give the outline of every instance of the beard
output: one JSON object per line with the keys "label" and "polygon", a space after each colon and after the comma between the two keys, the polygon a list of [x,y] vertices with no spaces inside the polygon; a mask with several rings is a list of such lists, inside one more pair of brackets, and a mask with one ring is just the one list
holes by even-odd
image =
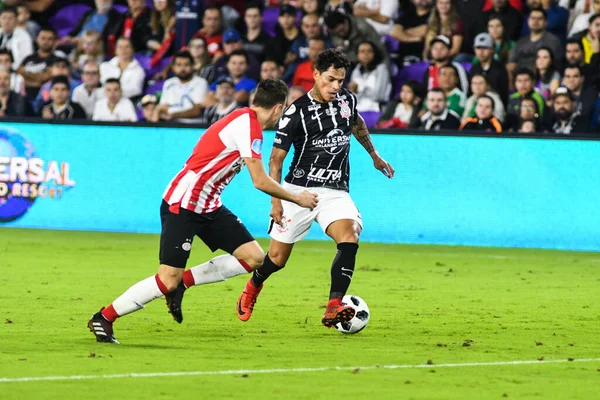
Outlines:
{"label": "beard", "polygon": [[194,74],[195,73],[191,72],[187,74],[181,74],[177,75],[178,78],[183,81],[187,81],[191,79]]}
{"label": "beard", "polygon": [[564,108],[560,108],[556,113],[559,118],[559,119],[564,120],[568,119],[572,116],[573,112],[568,110]]}

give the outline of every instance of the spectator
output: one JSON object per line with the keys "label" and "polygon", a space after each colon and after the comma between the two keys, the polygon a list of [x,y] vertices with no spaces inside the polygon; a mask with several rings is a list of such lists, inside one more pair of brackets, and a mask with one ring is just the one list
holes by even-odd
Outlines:
{"label": "spectator", "polygon": [[190,42],[188,47],[190,54],[194,60],[194,67],[193,67],[195,75],[206,80],[208,82],[213,81],[215,73],[214,65],[211,62],[210,56],[206,47],[207,47],[205,39],[201,37],[190,39]]}
{"label": "spectator", "polygon": [[325,13],[336,12],[341,12],[345,14],[352,15],[353,13],[353,6],[352,4],[354,0],[328,0],[324,10]]}
{"label": "spectator", "polygon": [[358,0],[354,2],[353,13],[355,17],[365,18],[368,23],[374,28],[378,35],[383,36],[390,34],[393,27],[393,19],[395,18],[398,11],[399,1],[379,0]]}
{"label": "spectator", "polygon": [[326,45],[324,39],[314,39],[309,42],[309,60],[306,61],[300,64],[296,70],[292,81],[292,85],[302,87],[308,93],[313,87],[315,83],[314,76],[314,65],[316,62],[319,54],[326,49]]}
{"label": "spectator", "polygon": [[84,64],[82,73],[83,83],[74,89],[72,95],[72,100],[80,105],[84,110],[88,119],[91,119],[93,115],[95,106],[98,101],[104,97],[104,91],[100,84],[100,76],[99,67],[95,60],[90,59]]}
{"label": "spectator", "polygon": [[585,63],[590,64],[592,61],[592,57],[600,52],[600,14],[595,14],[589,18],[589,25],[588,29],[580,33],[579,37],[584,48],[584,57]]}
{"label": "spectator", "polygon": [[[69,91],[71,94],[74,90],[81,82],[71,77],[71,67],[69,62],[66,58],[55,57],[50,67],[50,74],[51,78],[58,77],[56,76],[66,77],[69,83]],[[52,79],[43,84],[40,89],[38,94],[32,103],[33,109],[36,114],[40,112],[40,110],[44,104],[50,101],[52,83]]]}
{"label": "spectator", "polygon": [[292,104],[298,99],[303,96],[307,94],[307,92],[303,87],[299,86],[292,86],[289,90],[288,95],[288,99],[287,103],[288,105]]}
{"label": "spectator", "polygon": [[382,54],[387,54],[381,43],[380,37],[370,25],[363,19],[357,19],[350,15],[344,14],[337,11],[329,12],[325,17],[325,23],[328,29],[333,46],[340,48],[347,55],[349,60],[353,63],[357,63],[357,53],[358,45],[364,41],[370,41],[378,46]]}
{"label": "spectator", "polygon": [[425,48],[423,54],[423,59],[429,59],[430,46],[428,44],[439,35],[449,38],[451,43],[450,52],[450,57],[456,56],[462,47],[464,36],[464,29],[463,24],[451,0],[437,0],[435,7],[430,16],[428,23],[428,29],[425,38]]}
{"label": "spectator", "polygon": [[7,49],[11,51],[14,60],[12,67],[13,70],[17,70],[26,57],[33,53],[33,42],[27,31],[17,26],[17,12],[15,8],[7,6],[0,11],[0,49]]}
{"label": "spectator", "polygon": [[[555,0],[527,0],[527,7],[529,10],[538,9],[543,9],[546,11],[548,20],[547,31],[558,37],[563,44],[566,39],[567,28],[569,17],[569,11],[556,3]],[[529,26],[527,22],[529,13],[524,15],[524,24],[521,32],[521,36],[526,36],[530,34]]]}
{"label": "spectator", "polygon": [[[520,38],[520,34],[522,29],[522,14],[512,6],[511,6],[507,0],[492,0],[493,8],[488,11],[484,12],[480,20],[480,21],[484,22],[496,17],[500,19],[504,28],[505,37],[511,40],[516,41]],[[486,30],[485,29],[479,29],[477,33]]]}
{"label": "spectator", "polygon": [[247,54],[251,55],[261,62],[265,60],[265,55],[271,43],[272,39],[262,28],[263,13],[261,7],[256,3],[250,3],[245,11],[244,19],[246,27],[246,33],[243,38],[243,48]]}
{"label": "spectator", "polygon": [[115,28],[119,26],[122,17],[119,12],[112,8],[113,4],[113,0],[94,0],[95,8],[90,10],[83,15],[79,22],[71,31],[68,35],[60,40],[58,44],[60,46],[66,45],[72,47],[77,46],[84,32],[89,31],[94,31],[101,32],[101,36],[104,46],[104,52],[108,54],[109,39]]}
{"label": "spectator", "polygon": [[273,60],[264,60],[261,65],[260,80],[273,79],[281,79],[283,72],[283,67],[279,65]]}
{"label": "spectator", "polygon": [[[235,101],[240,105],[245,105],[248,101],[249,94],[257,85],[256,81],[246,76],[246,73],[248,69],[248,57],[243,50],[237,50],[229,55],[227,63],[228,75],[233,81],[235,85]],[[214,95],[217,86],[215,82],[210,88],[209,94],[207,96],[206,105],[212,105],[216,104],[216,99]]]}
{"label": "spectator", "polygon": [[551,50],[546,47],[542,47],[537,52],[536,63],[536,76],[537,80],[535,87],[537,90],[547,102],[549,107],[552,99],[552,95],[556,89],[560,84],[560,80],[561,78],[554,64],[554,57]]}
{"label": "spectator", "polygon": [[237,109],[240,108],[239,104],[235,101],[235,94],[236,90],[234,81],[229,77],[221,77],[216,83],[216,95],[217,103],[211,107],[207,108],[204,114],[204,122],[209,125],[210,125]]}
{"label": "spectator", "polygon": [[16,92],[11,89],[11,75],[10,70],[5,67],[0,67],[0,118],[9,117],[25,117],[33,114],[32,113],[30,106],[25,97]]}
{"label": "spectator", "polygon": [[532,70],[535,68],[535,62],[538,49],[542,47],[546,47],[550,49],[554,55],[557,69],[560,69],[564,56],[564,52],[560,40],[554,35],[546,31],[547,21],[546,11],[542,9],[532,9],[529,15],[528,22],[531,34],[518,40],[510,56],[507,68],[510,78],[517,68],[528,68]]}
{"label": "spectator", "polygon": [[463,114],[464,112],[466,101],[466,93],[458,88],[459,79],[458,78],[458,72],[453,65],[446,65],[441,67],[438,73],[439,88],[442,89],[445,95],[449,110],[453,111],[459,116]]}
{"label": "spectator", "polygon": [[28,33],[32,41],[36,39],[38,34],[40,30],[40,26],[34,21],[30,21],[31,13],[25,5],[19,5],[17,8],[17,16],[18,26],[24,30]]}
{"label": "spectator", "polygon": [[311,14],[315,14],[319,15],[322,14],[320,5],[318,0],[305,0],[301,1],[301,10],[303,15]]}
{"label": "spectator", "polygon": [[537,107],[537,112],[541,117],[544,114],[545,102],[542,96],[534,90],[535,75],[531,70],[525,68],[517,70],[515,74],[515,80],[514,85],[517,91],[509,97],[509,102],[507,110],[507,113],[519,114],[519,110],[522,98],[531,97],[535,102]]}
{"label": "spectator", "polygon": [[535,123],[535,121],[531,120],[522,120],[520,126],[518,130],[519,133],[535,133],[537,129]]}
{"label": "spectator", "polygon": [[143,115],[142,121],[152,121],[155,110],[158,104],[158,99],[156,95],[152,94],[148,94],[143,97],[140,102],[140,105],[142,109],[142,117]]}
{"label": "spectator", "polygon": [[488,21],[487,28],[488,34],[492,37],[495,46],[494,53],[494,59],[498,60],[504,67],[507,64],[512,50],[516,42],[506,38],[504,28],[502,21],[499,17],[493,17]]}
{"label": "spectator", "polygon": [[418,116],[422,107],[423,99],[423,88],[417,81],[410,81],[402,85],[399,101],[390,101],[381,117],[379,118],[377,126],[379,128],[413,128],[418,126]]}
{"label": "spectator", "polygon": [[561,87],[555,91],[553,98],[553,116],[554,124],[552,127],[552,132],[558,134],[569,135],[575,133],[585,133],[588,128],[575,108],[574,99],[570,91],[567,88]]}
{"label": "spectator", "polygon": [[430,17],[432,7],[431,0],[411,0],[410,6],[399,18],[398,23],[393,26],[390,36],[398,40],[400,44],[398,52],[399,60],[401,65],[408,65],[412,63],[420,61],[424,51],[425,37],[428,27],[428,21]]}
{"label": "spectator", "polygon": [[180,51],[174,55],[173,71],[175,76],[169,79],[164,83],[159,105],[155,110],[152,120],[154,122],[161,120],[179,120],[179,122],[189,122],[200,117],[205,107],[204,102],[208,89],[208,84],[206,80],[194,75],[193,66],[193,59],[188,51]]}
{"label": "spectator", "polygon": [[[113,47],[112,43],[118,44],[117,38],[122,37],[130,40],[135,53],[148,51],[147,45],[152,37],[151,20],[151,10],[145,6],[145,0],[126,0],[129,8],[127,12],[121,16],[120,22],[117,24],[116,35],[109,36],[109,50]],[[124,93],[126,92],[126,88],[121,81]],[[111,50],[108,54],[112,54]]]}
{"label": "spectator", "polygon": [[488,81],[484,75],[480,74],[473,74],[471,77],[471,91],[473,94],[467,99],[464,112],[462,115],[462,121],[476,116],[476,104],[479,97],[486,95],[494,100],[494,115],[501,123],[505,118],[505,108],[498,94],[492,91]]}
{"label": "spectator", "polygon": [[451,42],[447,37],[439,35],[430,42],[432,61],[425,72],[423,80],[423,84],[428,90],[430,89],[439,87],[438,76],[438,72],[444,65],[452,64],[458,73],[459,78],[460,88],[464,93],[468,93],[469,86],[468,77],[466,72],[463,67],[459,63],[451,61],[450,52]]}
{"label": "spectator", "polygon": [[547,125],[545,120],[543,120],[538,111],[538,106],[535,100],[528,97],[523,97],[520,102],[515,113],[508,114],[504,123],[504,131],[518,131],[524,121],[531,121],[535,123],[535,132],[540,132],[544,131]]}
{"label": "spectator", "polygon": [[570,90],[575,102],[575,110],[580,114],[587,127],[590,122],[594,113],[599,93],[599,89],[597,85],[593,84],[586,84],[584,89],[584,84],[587,80],[583,75],[582,67],[577,65],[572,65],[565,68],[561,86],[563,86]]}
{"label": "spectator", "polygon": [[566,59],[567,65],[576,65],[581,67],[583,72],[584,77],[587,83],[594,83],[599,76],[600,72],[600,52],[594,53],[589,64],[586,64],[584,58],[584,50],[583,43],[578,38],[572,38],[567,40],[566,49]]}
{"label": "spectator", "polygon": [[467,130],[476,130],[480,131],[502,133],[502,126],[499,120],[494,116],[495,102],[493,98],[485,94],[483,94],[477,98],[475,109],[475,117],[469,117],[463,121],[459,129],[460,131]]}
{"label": "spectator", "polygon": [[104,85],[104,97],[97,102],[94,108],[92,120],[97,121],[126,122],[137,122],[138,120],[136,111],[134,106],[130,99],[123,97],[120,81],[115,78],[109,78]]}
{"label": "spectator", "polygon": [[71,62],[78,74],[80,75],[84,65],[88,60],[92,60],[99,64],[105,60],[103,47],[100,32],[93,30],[87,30],[82,33],[81,38],[77,41],[77,45],[69,57]]}
{"label": "spectator", "polygon": [[586,12],[578,15],[574,21],[569,32],[569,37],[574,36],[588,29],[589,25],[589,19],[595,14],[600,13],[600,0],[593,0],[591,1],[586,1],[586,4],[591,3],[592,8]]}
{"label": "spectator", "polygon": [[359,112],[374,111],[381,111],[380,104],[386,103],[389,99],[392,87],[389,71],[387,67],[383,62],[383,56],[378,48],[373,42],[365,41],[359,44],[357,53],[358,63],[351,75],[350,82],[347,87],[357,94],[357,103],[356,108]]}
{"label": "spectator", "polygon": [[[243,51],[243,42],[240,33],[231,27],[223,33],[223,51],[225,56],[218,59],[214,64],[215,72],[214,76],[217,78],[228,74],[227,65],[229,55],[236,51]],[[246,53],[248,61],[248,69],[245,75],[254,80],[258,80],[260,76],[260,63],[257,58]]]}
{"label": "spectator", "polygon": [[[470,73],[472,77],[479,74],[484,76],[489,84],[490,83],[491,89],[495,91],[499,95],[501,104],[507,104],[508,100],[508,75],[505,66],[499,61],[494,58],[494,43],[492,37],[486,33],[482,33],[476,36],[473,46],[475,50],[475,56]],[[496,117],[500,117],[497,112]]]}
{"label": "spectator", "polygon": [[457,130],[460,126],[460,116],[453,111],[448,109],[444,92],[439,88],[433,88],[427,92],[426,107],[428,111],[420,118],[420,127],[425,130]]}
{"label": "spectator", "polygon": [[154,53],[156,58],[161,59],[166,55],[172,54],[175,42],[175,26],[176,22],[175,11],[175,0],[154,0],[154,8],[151,12],[150,22],[151,32],[151,37],[147,44],[147,48]]}
{"label": "spectator", "polygon": [[69,78],[66,76],[56,76],[51,79],[50,102],[43,106],[41,110],[41,117],[45,119],[60,120],[86,119],[86,114],[82,107],[78,104],[70,101],[70,92],[71,94]]}
{"label": "spectator", "polygon": [[202,23],[203,28],[198,31],[192,38],[201,37],[205,40],[210,57],[215,61],[224,55],[221,49],[221,44],[223,40],[222,33],[222,17],[220,9],[217,7],[212,6],[205,9],[203,14]]}
{"label": "spectator", "polygon": [[48,68],[57,58],[53,53],[56,42],[56,32],[50,28],[45,28],[39,31],[37,39],[38,50],[34,53],[26,57],[17,71],[25,79],[25,87],[28,99],[33,100],[39,92],[41,86],[52,78]]}
{"label": "spectator", "polygon": [[332,45],[328,39],[323,36],[318,16],[314,14],[310,14],[303,17],[301,23],[301,29],[302,35],[299,35],[294,41],[290,49],[291,55],[289,59],[293,62],[288,67],[288,69],[292,69],[290,76],[293,75],[293,70],[298,64],[307,60],[308,58],[308,42],[312,39],[324,38],[327,48],[332,47]]}
{"label": "spectator", "polygon": [[282,32],[278,32],[273,39],[266,55],[268,59],[276,60],[278,64],[286,66],[294,61],[290,54],[290,50],[293,43],[299,36],[300,32],[296,24],[297,9],[292,6],[286,5],[280,8],[278,22],[278,28],[276,28]]}
{"label": "spectator", "polygon": [[24,96],[26,95],[24,78],[19,74],[13,71],[12,66],[14,61],[10,50],[4,49],[0,49],[0,67],[10,72],[10,90]]}
{"label": "spectator", "polygon": [[121,38],[117,41],[116,48],[116,56],[109,61],[103,62],[100,66],[100,74],[101,82],[104,83],[111,78],[115,78],[120,79],[123,95],[131,99],[141,95],[143,91],[145,76],[145,72],[137,60],[133,58],[133,51],[132,42],[126,38]]}

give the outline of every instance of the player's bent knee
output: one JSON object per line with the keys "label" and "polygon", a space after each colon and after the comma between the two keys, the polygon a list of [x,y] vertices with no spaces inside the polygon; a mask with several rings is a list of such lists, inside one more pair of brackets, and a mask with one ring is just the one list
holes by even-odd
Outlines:
{"label": "player's bent knee", "polygon": [[177,288],[178,285],[182,279],[184,270],[185,269],[172,267],[167,265],[161,265],[158,272],[159,278],[168,291],[171,291]]}
{"label": "player's bent knee", "polygon": [[233,255],[240,260],[243,260],[251,269],[256,269],[263,265],[265,254],[258,242],[255,241],[244,244],[234,251]]}

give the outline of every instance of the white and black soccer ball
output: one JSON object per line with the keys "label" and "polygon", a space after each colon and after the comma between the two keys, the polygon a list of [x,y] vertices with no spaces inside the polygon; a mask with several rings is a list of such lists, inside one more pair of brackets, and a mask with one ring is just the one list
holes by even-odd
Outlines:
{"label": "white and black soccer ball", "polygon": [[355,315],[349,322],[339,323],[335,326],[337,330],[345,334],[354,334],[363,330],[368,324],[370,317],[369,307],[363,299],[354,295],[345,295],[342,300],[342,304],[352,306],[356,311]]}

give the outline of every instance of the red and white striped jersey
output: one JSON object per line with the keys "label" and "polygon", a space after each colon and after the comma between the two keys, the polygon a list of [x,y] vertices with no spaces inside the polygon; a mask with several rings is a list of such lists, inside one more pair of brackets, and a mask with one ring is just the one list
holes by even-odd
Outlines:
{"label": "red and white striped jersey", "polygon": [[170,206],[170,210],[175,213],[179,213],[179,207],[201,214],[212,212],[222,206],[220,195],[224,188],[245,165],[243,158],[261,158],[261,153],[263,140],[262,129],[255,112],[247,107],[232,112],[209,127],[199,140],[182,170],[171,180],[164,193],[163,198]]}

